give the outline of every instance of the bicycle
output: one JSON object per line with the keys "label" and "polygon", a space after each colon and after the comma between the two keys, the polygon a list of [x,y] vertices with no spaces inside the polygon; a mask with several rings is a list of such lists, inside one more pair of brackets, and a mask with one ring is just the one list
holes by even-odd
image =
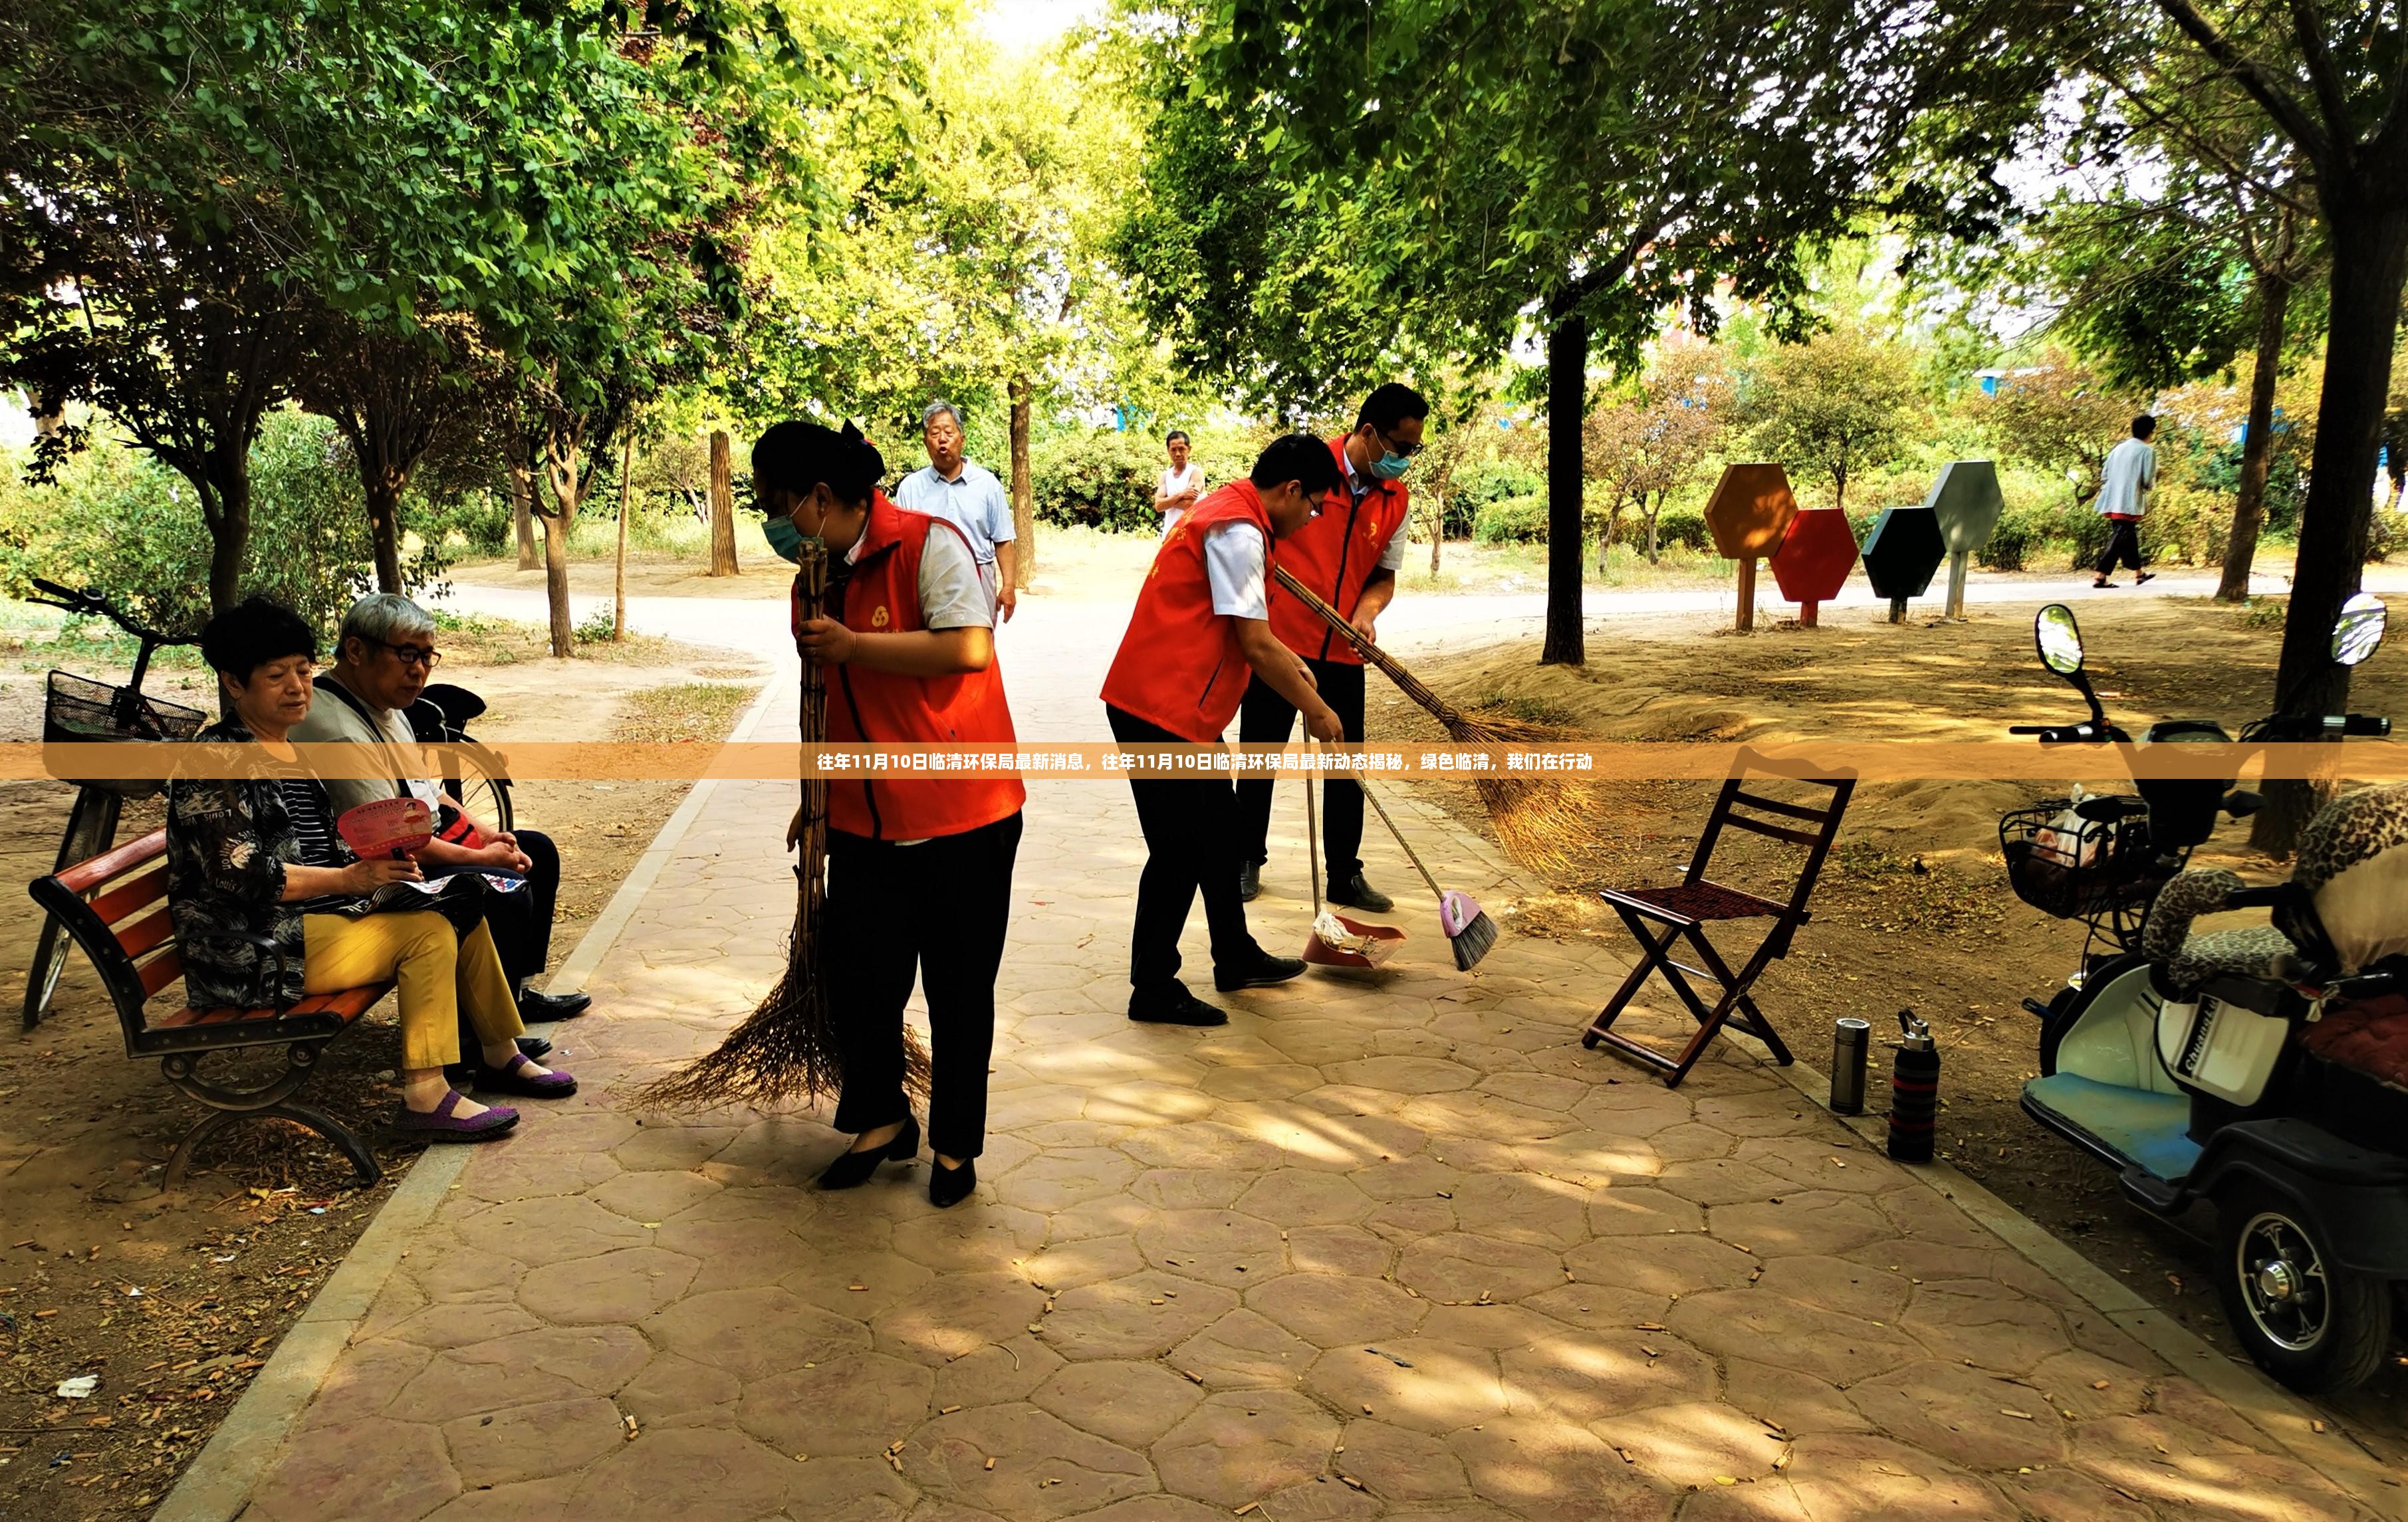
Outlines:
{"label": "bicycle", "polygon": [[[128,682],[122,688],[54,669],[49,674],[42,736],[46,744],[189,740],[210,719],[207,712],[147,696],[141,690],[153,653],[162,647],[197,645],[197,636],[168,634],[139,624],[95,591],[78,591],[36,576],[33,602],[82,617],[105,617],[138,641]],[[114,844],[122,804],[162,791],[165,782],[154,778],[61,778],[79,788],[53,872],[105,852]],[[70,946],[65,932],[56,917],[47,917],[37,938],[23,1004],[22,1022],[26,1031],[37,1027],[56,989]]]}

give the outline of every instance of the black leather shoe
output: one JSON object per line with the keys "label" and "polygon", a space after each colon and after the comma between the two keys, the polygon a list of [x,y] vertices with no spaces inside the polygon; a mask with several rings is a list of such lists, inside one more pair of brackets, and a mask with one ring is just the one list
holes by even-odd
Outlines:
{"label": "black leather shoe", "polygon": [[1373,913],[1386,913],[1394,908],[1393,900],[1369,885],[1358,870],[1342,882],[1332,882],[1326,896],[1329,903],[1357,908]]}
{"label": "black leather shoe", "polygon": [[1289,958],[1266,955],[1258,961],[1245,968],[1226,971],[1215,968],[1214,984],[1217,991],[1226,992],[1274,986],[1299,976],[1305,971],[1306,963],[1299,958]]}
{"label": "black leather shoe", "polygon": [[916,1117],[907,1117],[901,1131],[885,1146],[840,1154],[818,1177],[817,1188],[827,1190],[850,1189],[867,1182],[882,1161],[910,1161],[920,1149],[921,1134]]}
{"label": "black leather shoe", "polygon": [[545,1038],[523,1035],[515,1039],[518,1049],[531,1060],[538,1061],[552,1050],[552,1044]]}
{"label": "black leather shoe", "polygon": [[549,1022],[571,1018],[582,1014],[592,1005],[591,996],[584,993],[555,995],[529,989],[519,994],[518,1006],[523,1021],[530,1023]]}
{"label": "black leather shoe", "polygon": [[1248,903],[1254,902],[1260,893],[1260,863],[1249,861],[1241,864],[1240,875],[1240,897],[1241,902]]}
{"label": "black leather shoe", "polygon": [[947,1168],[940,1163],[933,1165],[929,1185],[929,1197],[932,1204],[939,1208],[947,1208],[970,1196],[974,1191],[977,1183],[974,1159],[966,1159],[958,1168]]}
{"label": "black leather shoe", "polygon": [[1182,985],[1174,985],[1172,990],[1161,993],[1133,995],[1128,1007],[1128,1017],[1136,1021],[1197,1027],[1218,1026],[1228,1023],[1226,1012],[1198,999]]}

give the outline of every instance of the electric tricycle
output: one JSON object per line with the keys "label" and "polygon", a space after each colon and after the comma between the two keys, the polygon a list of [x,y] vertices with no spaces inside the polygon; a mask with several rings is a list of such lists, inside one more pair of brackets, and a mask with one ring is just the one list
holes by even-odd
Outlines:
{"label": "electric tricycle", "polygon": [[[2388,734],[2386,718],[2283,711],[2244,727],[2238,743],[2212,720],[2161,720],[2135,739],[2109,721],[2085,673],[2081,635],[2071,609],[2052,604],[2034,623],[2039,660],[2087,700],[2090,717],[2076,725],[2015,727],[2046,744],[2113,746],[2132,767],[2134,794],[2055,798],[2001,818],[2001,848],[2017,895],[2048,914],[2090,924],[2082,966],[2050,1000],[2023,1002],[2041,1020],[2040,1075],[2024,1086],[2021,1106],[2037,1121],[2115,1170],[2123,1195],[2170,1222],[2202,1205],[2214,1214],[2214,1280],[2234,1331],[2252,1358],[2285,1385],[2310,1393],[2349,1388],[2372,1375],[2390,1349],[2393,1326],[2408,1316],[2408,785],[2371,789],[2336,799],[2308,824],[2287,882],[2253,888],[2225,869],[2185,870],[2221,816],[2243,817],[2262,801],[2234,785],[2243,761],[2259,747]],[[2362,592],[2346,603],[2330,645],[2335,662],[2354,666],[2374,653],[2386,629],[2384,605]],[[2266,924],[2192,935],[2197,915],[2266,908]],[[2172,745],[2215,747],[2184,766],[2151,765],[2150,748]]]}

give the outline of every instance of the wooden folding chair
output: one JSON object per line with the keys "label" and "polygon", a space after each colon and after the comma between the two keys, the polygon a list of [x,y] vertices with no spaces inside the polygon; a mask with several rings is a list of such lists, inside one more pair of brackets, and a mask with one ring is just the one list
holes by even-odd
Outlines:
{"label": "wooden folding chair", "polygon": [[[1629,891],[1603,890],[1600,896],[1616,910],[1642,948],[1641,960],[1582,1037],[1584,1047],[1602,1044],[1661,1074],[1668,1087],[1678,1087],[1717,1031],[1727,1026],[1763,1041],[1778,1064],[1789,1065],[1793,1055],[1749,995],[1753,985],[1770,960],[1786,956],[1795,930],[1811,918],[1807,904],[1857,779],[1853,770],[1827,773],[1743,747],[1723,787],[1681,884]],[[1707,875],[1725,828],[1742,830],[1801,848],[1806,857],[1785,903],[1713,881]],[[1651,974],[1659,972],[1700,1025],[1677,1057],[1670,1057],[1611,1028]],[[1772,919],[1768,932],[1737,974],[1705,936],[1707,922]],[[1783,802],[1746,790],[1750,775],[1780,777],[1829,789],[1828,802],[1820,808]],[[1694,948],[1701,966],[1677,960],[1671,951],[1683,938]],[[1710,1006],[1689,980],[1710,979],[1720,994]]]}

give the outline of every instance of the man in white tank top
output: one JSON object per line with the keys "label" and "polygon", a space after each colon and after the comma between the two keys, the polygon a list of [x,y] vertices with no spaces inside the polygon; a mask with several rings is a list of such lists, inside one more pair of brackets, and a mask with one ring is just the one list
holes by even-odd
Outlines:
{"label": "man in white tank top", "polygon": [[1183,431],[1173,431],[1167,435],[1166,446],[1170,463],[1161,476],[1154,500],[1154,508],[1162,514],[1161,532],[1166,536],[1182,516],[1201,499],[1205,484],[1201,466],[1190,462],[1190,441]]}

